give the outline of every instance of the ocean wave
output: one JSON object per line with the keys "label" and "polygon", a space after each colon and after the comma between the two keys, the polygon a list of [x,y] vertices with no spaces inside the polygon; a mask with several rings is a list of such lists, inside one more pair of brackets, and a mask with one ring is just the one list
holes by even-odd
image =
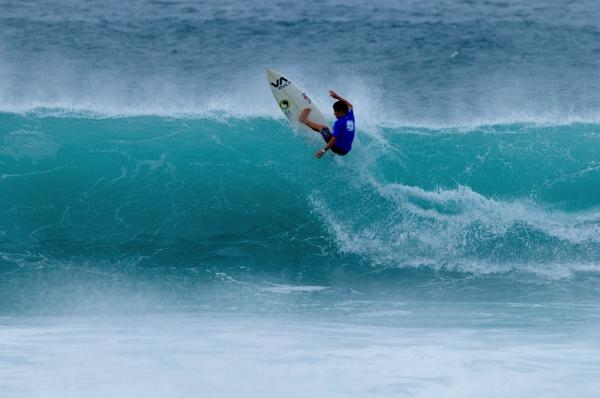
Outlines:
{"label": "ocean wave", "polygon": [[316,134],[293,134],[285,121],[268,118],[197,118],[139,117],[96,119],[4,114],[0,142],[0,184],[2,253],[18,253],[23,251],[69,258],[87,255],[139,257],[160,263],[176,261],[186,266],[199,260],[221,264],[285,262],[291,264],[326,260],[335,263],[342,257],[358,260],[358,266],[452,269],[480,274],[519,271],[558,275],[570,272],[596,272],[600,253],[600,214],[596,189],[600,176],[593,145],[598,136],[596,126],[571,126],[562,129],[515,126],[493,126],[465,134],[442,130],[424,132],[417,129],[361,131],[349,157],[328,156],[318,162],[312,153],[322,144]]}
{"label": "ocean wave", "polygon": [[[203,103],[175,104],[171,102],[148,104],[123,105],[117,102],[91,105],[66,101],[35,101],[24,104],[0,104],[0,113],[40,118],[119,119],[141,117],[155,117],[179,119],[208,119],[218,121],[233,119],[251,120],[257,118],[267,118],[275,120],[286,120],[269,96],[267,101],[251,101],[252,106],[230,106],[239,101],[222,97]],[[358,100],[357,115],[360,119],[362,131],[373,132],[384,130],[420,129],[423,134],[435,134],[441,131],[448,132],[462,133],[485,128],[499,128],[510,126],[532,127],[536,128],[587,125],[591,126],[600,125],[600,111],[580,112],[576,113],[519,111],[501,112],[492,116],[477,116],[461,118],[450,118],[443,120],[432,118],[413,117],[384,112],[375,105],[363,104]],[[326,113],[328,119],[333,123],[333,117]]]}

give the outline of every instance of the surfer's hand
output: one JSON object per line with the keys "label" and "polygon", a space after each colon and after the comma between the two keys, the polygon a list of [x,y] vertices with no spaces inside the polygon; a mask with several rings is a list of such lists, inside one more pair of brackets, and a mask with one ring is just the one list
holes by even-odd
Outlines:
{"label": "surfer's hand", "polygon": [[304,123],[307,117],[311,110],[310,108],[305,108],[302,112],[299,117],[299,121],[302,123]]}
{"label": "surfer's hand", "polygon": [[329,90],[329,94],[332,98],[337,99],[339,99],[340,98],[338,94],[334,91],[333,90]]}
{"label": "surfer's hand", "polygon": [[318,159],[319,159],[323,156],[325,152],[322,149],[320,150],[315,154]]}

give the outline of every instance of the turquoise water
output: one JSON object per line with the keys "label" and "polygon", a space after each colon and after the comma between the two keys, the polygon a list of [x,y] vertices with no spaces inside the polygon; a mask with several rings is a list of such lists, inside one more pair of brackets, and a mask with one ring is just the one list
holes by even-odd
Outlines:
{"label": "turquoise water", "polygon": [[[9,396],[216,396],[304,396],[318,392],[324,396],[594,396],[600,377],[598,327],[600,323],[600,104],[598,100],[600,16],[594,2],[401,2],[323,2],[317,5],[226,2],[106,2],[3,2],[0,16],[0,363],[0,393]],[[305,88],[331,122],[329,88],[335,89],[355,105],[358,135],[351,155],[314,158],[322,143],[317,135],[293,131],[274,102],[264,76],[266,67],[278,69]]]}
{"label": "turquoise water", "polygon": [[[415,282],[432,281],[430,295],[457,298],[467,285],[483,297],[502,297],[519,287],[530,286],[514,297],[525,301],[544,292],[552,296],[557,288],[571,300],[595,297],[600,251],[598,210],[600,175],[596,157],[597,125],[538,126],[518,124],[465,129],[385,128],[363,133],[351,158],[329,157],[318,163],[311,154],[320,144],[318,138],[293,134],[284,120],[265,118],[186,118],[142,117],[97,118],[33,114],[3,114],[2,191],[4,286],[15,291],[3,305],[4,312],[18,311],[33,299],[19,297],[20,283],[42,283],[35,292],[57,289],[56,285],[43,283],[35,276],[41,272],[70,279],[73,273],[85,275],[87,284],[107,277],[151,280],[160,285],[173,277],[169,291],[188,304],[198,304],[188,290],[188,285],[217,283],[224,275],[253,283],[270,282],[357,288],[363,284],[406,285],[401,295],[414,294]],[[458,292],[444,286],[441,294],[438,282],[453,278],[461,287]]]}

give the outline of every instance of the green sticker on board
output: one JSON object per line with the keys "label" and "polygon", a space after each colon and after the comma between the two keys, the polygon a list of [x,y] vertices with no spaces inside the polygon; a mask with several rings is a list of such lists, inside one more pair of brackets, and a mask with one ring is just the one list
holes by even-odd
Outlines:
{"label": "green sticker on board", "polygon": [[284,99],[285,100],[280,101],[279,104],[280,108],[283,110],[287,110],[289,107],[289,101]]}

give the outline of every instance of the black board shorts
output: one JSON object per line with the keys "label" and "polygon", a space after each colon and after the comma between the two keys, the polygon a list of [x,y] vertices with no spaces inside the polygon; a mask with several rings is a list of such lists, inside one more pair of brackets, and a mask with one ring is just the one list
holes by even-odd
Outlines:
{"label": "black board shorts", "polygon": [[[327,144],[329,142],[333,136],[329,128],[327,127],[323,127],[320,132],[321,135]],[[334,146],[330,148],[332,152],[342,156],[346,155],[349,151],[347,151],[337,147],[334,144]]]}

